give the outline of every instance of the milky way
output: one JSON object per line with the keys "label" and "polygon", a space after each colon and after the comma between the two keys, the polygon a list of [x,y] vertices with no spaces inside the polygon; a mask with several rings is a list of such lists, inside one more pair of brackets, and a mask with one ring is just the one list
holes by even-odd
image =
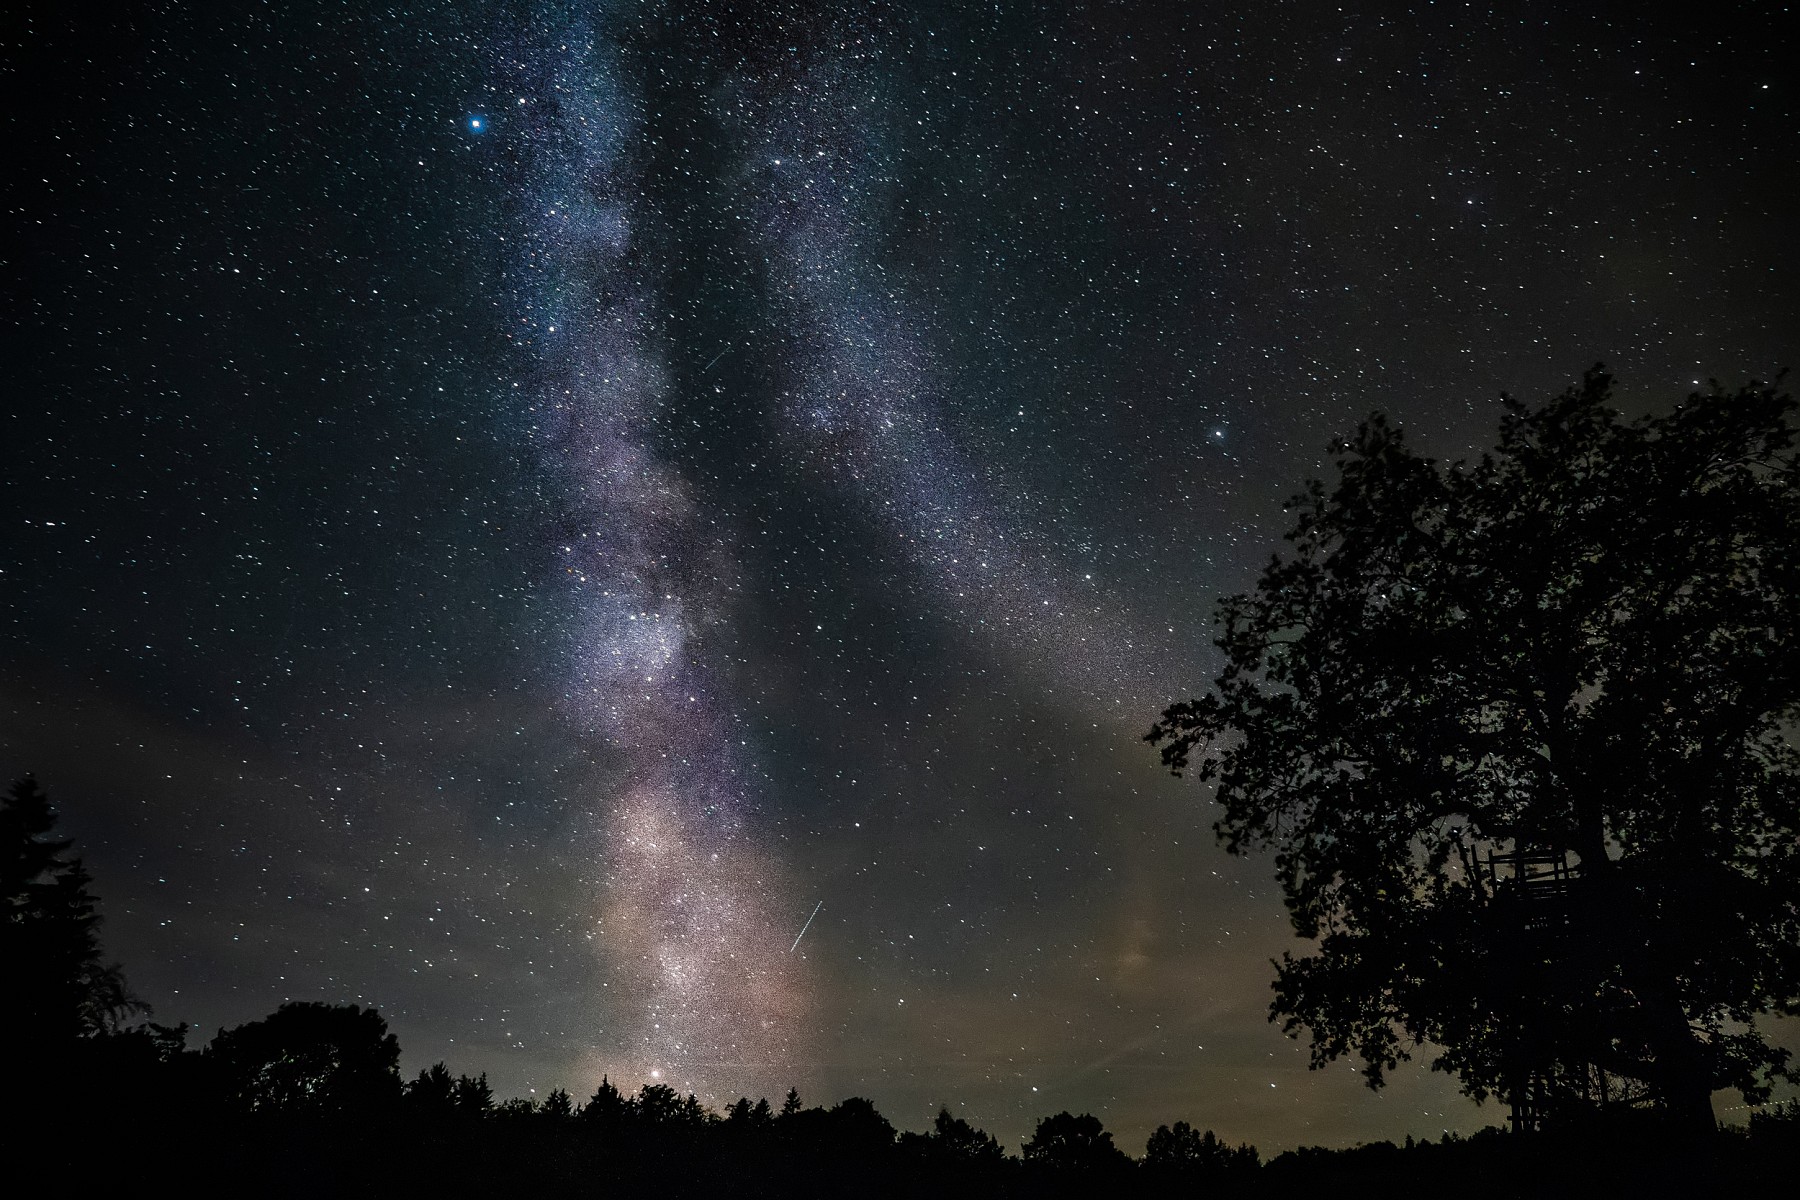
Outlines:
{"label": "milky way", "polygon": [[[639,248],[644,226],[660,220],[643,173],[644,99],[634,91],[628,52],[603,14],[591,22],[545,20],[505,43],[519,83],[510,116],[527,161],[516,253],[522,305],[514,335],[537,365],[520,389],[564,525],[556,568],[568,615],[566,712],[573,732],[594,742],[608,765],[593,804],[600,859],[596,942],[625,996],[597,1010],[618,1024],[619,1072],[712,1088],[793,1057],[809,1000],[802,960],[780,943],[797,899],[758,824],[762,801],[750,765],[759,748],[731,718],[736,698],[722,693],[707,634],[732,623],[736,563],[728,524],[709,513],[678,465],[658,456],[656,421],[672,392],[660,270]],[[875,31],[829,30],[814,49],[771,70],[740,59],[727,65],[711,101],[735,141],[738,208],[765,256],[787,382],[767,418],[781,447],[816,469],[887,529],[893,549],[985,652],[1011,653],[1047,681],[1103,705],[1141,694],[1160,673],[1115,597],[1060,565],[1059,549],[1012,518],[949,429],[948,390],[931,348],[936,316],[881,278],[865,244],[878,230],[885,187]]]}
{"label": "milky way", "polygon": [[[655,423],[672,390],[658,269],[637,247],[642,225],[659,220],[641,164],[644,100],[633,92],[627,54],[604,17],[539,28],[533,45],[512,41],[524,91],[514,115],[530,160],[519,268],[532,282],[516,334],[539,362],[530,397],[537,441],[567,529],[557,562],[571,619],[567,708],[574,730],[603,744],[617,761],[596,815],[602,850],[600,944],[629,995],[626,1070],[712,1087],[742,1069],[772,1067],[794,1054],[808,998],[801,961],[781,950],[777,918],[792,915],[796,900],[757,825],[760,797],[747,764],[759,749],[727,715],[738,708],[708,661],[708,631],[732,623],[735,562],[727,525],[708,512],[677,465],[658,457]],[[1018,517],[953,432],[955,399],[933,346],[942,318],[883,275],[871,251],[893,184],[877,64],[884,34],[844,21],[770,67],[740,58],[728,63],[709,101],[739,152],[731,165],[739,214],[764,255],[782,382],[766,420],[781,448],[815,470],[886,529],[890,548],[983,654],[999,654],[1104,718],[1141,724],[1142,712],[1120,707],[1172,678],[1169,647],[1148,637],[1117,590],[1068,565],[1062,547]]]}
{"label": "milky way", "polygon": [[604,14],[591,22],[545,20],[511,43],[524,91],[515,103],[528,165],[521,207],[519,340],[528,344],[537,369],[520,400],[534,415],[531,432],[558,500],[563,543],[553,549],[567,613],[565,713],[574,734],[592,741],[604,762],[603,782],[591,796],[600,861],[595,940],[619,990],[596,1008],[604,1063],[624,1078],[664,1079],[709,1091],[785,1060],[806,1009],[802,970],[774,922],[792,908],[779,868],[756,838],[758,796],[746,773],[746,754],[706,661],[707,630],[730,619],[734,563],[682,478],[652,447],[652,422],[669,389],[657,316],[659,274],[635,245],[639,223],[646,221],[638,160],[642,112]]}
{"label": "milky way", "polygon": [[1077,568],[1022,496],[1009,504],[983,457],[958,440],[958,388],[941,358],[945,314],[909,293],[909,283],[884,267],[879,256],[897,202],[895,99],[878,66],[897,34],[841,19],[813,40],[813,49],[773,71],[747,71],[724,91],[723,120],[745,150],[738,187],[745,215],[763,243],[776,310],[785,324],[786,378],[777,416],[788,448],[812,462],[888,530],[895,555],[911,563],[942,609],[964,624],[980,652],[1013,659],[1042,685],[1071,692],[1108,716],[1139,723],[1139,715],[1116,711],[1121,698],[1152,694],[1193,670],[1191,661],[1175,663],[1169,639],[1153,636],[1116,583]]}
{"label": "milky way", "polygon": [[1637,409],[1792,362],[1800,259],[1790,18],[1778,6],[1420,6],[1400,17],[1307,0],[1274,5],[816,4],[706,0],[221,4],[128,0],[102,23],[81,5],[25,0],[0,37],[26,103],[10,114],[9,241],[24,290],[1,331],[12,372],[0,430],[17,469],[0,546],[0,766],[45,781],[104,898],[106,946],[162,1019],[212,1031],[297,999],[377,1005],[400,1037],[407,1074],[441,1060],[510,1096],[663,1079],[712,1103],[800,1088],[809,1104],[862,1094],[914,1130],[946,1104],[1015,1148],[1046,1113],[1093,1111],[1129,1149],[1172,1120],[1277,1147],[1473,1129],[1492,1117],[1421,1069],[1371,1098],[1348,1065],[1309,1073],[1304,1049],[1266,1022],[1271,959],[1295,944],[1268,864],[1214,846],[1205,789],[1169,780],[1140,738],[1158,710],[1206,684],[1215,598],[1250,586],[1290,520],[1280,506],[1372,408],[1444,459],[1492,444],[1503,390],[1538,399],[1604,358]]}

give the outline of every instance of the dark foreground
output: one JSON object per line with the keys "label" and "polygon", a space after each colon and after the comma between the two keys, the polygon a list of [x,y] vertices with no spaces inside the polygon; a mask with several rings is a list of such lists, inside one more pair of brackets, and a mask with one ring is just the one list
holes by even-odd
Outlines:
{"label": "dark foreground", "polygon": [[140,1108],[121,1095],[77,1120],[30,1120],[8,1158],[8,1175],[24,1197],[36,1181],[58,1195],[126,1197],[176,1186],[182,1194],[293,1197],[500,1197],[652,1195],[666,1197],[1400,1197],[1753,1196],[1790,1194],[1800,1174],[1800,1124],[1793,1112],[1698,1143],[1680,1143],[1647,1130],[1612,1130],[1604,1135],[1520,1138],[1493,1130],[1462,1141],[1283,1152],[1266,1164],[1225,1168],[1117,1161],[1085,1166],[1013,1159],[958,1160],[934,1155],[915,1141],[854,1146],[809,1138],[803,1131],[707,1129],[604,1134],[576,1119],[555,1123],[495,1114],[476,1120],[423,1122],[400,1112],[378,1119],[232,1118],[202,1123]]}

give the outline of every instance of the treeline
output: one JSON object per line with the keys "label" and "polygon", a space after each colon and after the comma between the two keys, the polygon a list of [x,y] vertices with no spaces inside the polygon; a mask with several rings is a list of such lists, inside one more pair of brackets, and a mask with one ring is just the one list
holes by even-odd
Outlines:
{"label": "treeline", "polygon": [[1091,1114],[1059,1113],[1042,1119],[1016,1156],[985,1131],[944,1110],[925,1132],[900,1131],[865,1097],[809,1107],[793,1089],[778,1104],[742,1096],[719,1111],[660,1082],[630,1092],[605,1078],[584,1101],[559,1088],[542,1097],[497,1098],[484,1075],[460,1074],[440,1062],[402,1081],[397,1041],[373,1008],[290,1002],[265,1019],[222,1031],[201,1049],[186,1049],[184,1031],[145,1024],[88,1038],[63,1062],[60,1083],[38,1090],[38,1145],[61,1145],[77,1160],[102,1148],[107,1158],[80,1167],[81,1177],[127,1185],[141,1178],[179,1178],[203,1194],[432,1196],[597,1195],[642,1189],[666,1196],[823,1197],[1257,1197],[1426,1195],[1453,1184],[1466,1197],[1588,1196],[1598,1190],[1705,1196],[1790,1182],[1800,1161],[1800,1107],[1790,1103],[1699,1145],[1671,1141],[1662,1127],[1615,1125],[1558,1136],[1522,1137],[1493,1128],[1466,1139],[1291,1150],[1264,1164],[1255,1147],[1231,1144],[1182,1122],[1158,1128],[1134,1159]]}
{"label": "treeline", "polygon": [[1255,1147],[1231,1144],[1182,1122],[1156,1129],[1139,1159],[1122,1151],[1096,1116],[1063,1112],[1044,1118],[1016,1157],[987,1133],[944,1109],[926,1132],[898,1131],[868,1098],[850,1097],[827,1107],[806,1105],[792,1088],[778,1105],[742,1096],[719,1112],[661,1082],[646,1083],[629,1093],[606,1077],[583,1102],[559,1087],[543,1097],[496,1098],[485,1074],[470,1076],[438,1063],[402,1082],[399,1044],[377,1010],[355,1006],[293,1001],[263,1019],[218,1032],[203,1048],[187,1048],[187,1028],[143,1023],[91,1033],[38,1060],[39,1112],[60,1127],[72,1112],[88,1111],[97,1098],[131,1095],[131,1122],[108,1132],[113,1141],[162,1143],[185,1129],[206,1129],[207,1158],[190,1166],[224,1186],[311,1192],[333,1190],[475,1194],[498,1189],[634,1183],[680,1193],[730,1179],[734,1192],[749,1195],[1040,1195],[1065,1188],[1179,1192],[1246,1179],[1262,1166]]}
{"label": "treeline", "polygon": [[5,1182],[76,1194],[178,1184],[190,1195],[392,1196],[594,1195],[634,1188],[672,1196],[825,1197],[1303,1196],[1329,1189],[1337,1196],[1407,1196],[1452,1185],[1469,1197],[1586,1195],[1598,1188],[1701,1195],[1790,1182],[1800,1161],[1800,1109],[1791,1104],[1702,1143],[1670,1141],[1659,1126],[1612,1125],[1523,1138],[1492,1130],[1466,1140],[1289,1151],[1264,1164],[1258,1152],[1179,1122],[1156,1129],[1137,1158],[1125,1153],[1094,1115],[1063,1112],[1043,1118],[1015,1157],[986,1132],[943,1110],[927,1132],[899,1131],[864,1097],[809,1108],[792,1089],[778,1106],[743,1096],[718,1112],[660,1082],[625,1091],[606,1078],[582,1101],[560,1088],[543,1097],[496,1099],[485,1075],[457,1074],[441,1062],[403,1081],[398,1041],[375,1008],[295,1002],[190,1049],[188,1027],[156,1025],[100,951],[97,908],[86,872],[66,841],[52,837],[55,817],[43,792],[28,777],[0,800],[0,1026],[8,1037],[0,1118],[9,1148]]}

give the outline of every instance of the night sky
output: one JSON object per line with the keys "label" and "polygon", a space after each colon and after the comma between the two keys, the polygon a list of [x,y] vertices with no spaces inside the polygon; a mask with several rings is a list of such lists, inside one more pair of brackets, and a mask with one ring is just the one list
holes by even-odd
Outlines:
{"label": "night sky", "polygon": [[507,1095],[662,1080],[713,1104],[798,1088],[809,1104],[863,1094],[905,1129],[947,1104],[1015,1149],[1041,1115],[1092,1110],[1134,1152],[1152,1126],[1180,1119],[1271,1150],[1497,1124],[1420,1062],[1372,1095],[1349,1062],[1309,1074],[1304,1048],[1266,1022],[1271,957],[1294,947],[1269,864],[1218,850],[1206,790],[1168,777],[1140,738],[1161,708],[1210,679],[1213,599],[1248,586],[1286,528],[1281,505],[1368,410],[1386,409],[1432,454],[1468,456],[1493,437],[1501,390],[1541,399],[1604,359],[1629,405],[1668,404],[1714,375],[1730,385],[1794,362],[1800,321],[1795,19],[1779,5],[1513,4],[842,4],[280,3],[84,5],[38,1],[4,17],[6,284],[0,573],[0,772],[39,774],[96,878],[107,948],[162,1021],[234,1026],[295,998],[378,1005],[400,1038],[408,1074],[441,1058]]}

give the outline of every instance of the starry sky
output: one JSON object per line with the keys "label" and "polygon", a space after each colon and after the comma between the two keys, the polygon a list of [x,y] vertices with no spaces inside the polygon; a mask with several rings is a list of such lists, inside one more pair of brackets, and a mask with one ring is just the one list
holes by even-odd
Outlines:
{"label": "starry sky", "polygon": [[1348,1062],[1318,1073],[1266,1017],[1270,958],[1294,946],[1268,864],[1217,849],[1205,790],[1167,777],[1140,737],[1163,705],[1205,686],[1213,598],[1248,586],[1285,526],[1281,502],[1324,465],[1328,441],[1379,407],[1439,456],[1477,452],[1497,426],[1500,391],[1544,397],[1604,359],[1640,408],[1790,364],[1800,317],[1793,13],[1781,5],[1388,3],[990,4],[140,2],[82,7],[32,0],[4,17],[7,251],[0,575],[0,770],[40,775],[97,879],[108,947],[161,1018],[213,1032],[296,998],[379,1005],[414,1071],[440,1058],[512,1095],[662,1080],[718,1105],[797,1086],[808,1103],[864,1094],[903,1129],[949,1105],[1015,1149],[1043,1114],[1092,1110],[1133,1151],[1155,1124],[1182,1119],[1273,1151],[1498,1123],[1418,1064],[1372,1095]]}

